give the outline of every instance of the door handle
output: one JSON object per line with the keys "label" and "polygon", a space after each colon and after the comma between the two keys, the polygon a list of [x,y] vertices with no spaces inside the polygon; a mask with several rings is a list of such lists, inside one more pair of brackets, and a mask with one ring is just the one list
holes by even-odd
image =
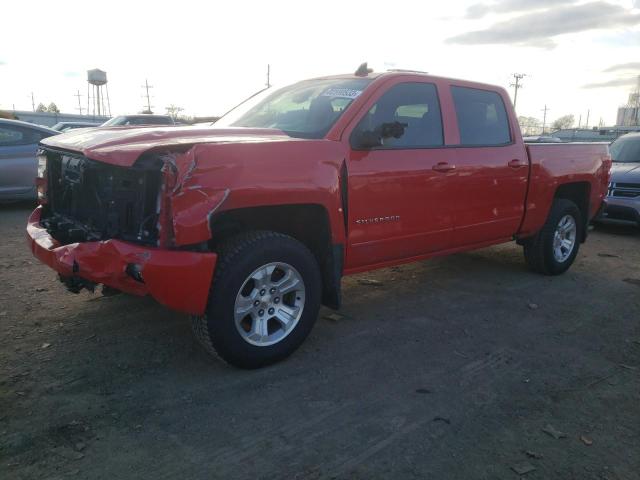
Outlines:
{"label": "door handle", "polygon": [[519,168],[527,165],[525,164],[527,163],[522,162],[518,159],[514,159],[508,162],[508,166],[512,168]]}
{"label": "door handle", "polygon": [[446,162],[440,162],[435,165],[431,168],[435,171],[442,172],[448,172],[456,169],[455,165],[451,165]]}

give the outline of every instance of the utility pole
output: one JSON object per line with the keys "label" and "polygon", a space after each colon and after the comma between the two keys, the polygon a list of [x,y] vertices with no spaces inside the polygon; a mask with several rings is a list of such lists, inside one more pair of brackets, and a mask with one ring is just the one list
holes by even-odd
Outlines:
{"label": "utility pole", "polygon": [[636,94],[635,118],[635,122],[636,126],[640,126],[640,75],[638,75],[637,87]]}
{"label": "utility pole", "polygon": [[587,112],[586,123],[585,128],[589,128],[589,122],[590,110],[589,108]]}
{"label": "utility pole", "polygon": [[77,94],[73,95],[78,98],[78,109],[80,113],[81,116],[83,113],[81,102],[81,95],[79,91],[80,90],[77,90]]}
{"label": "utility pole", "polygon": [[548,108],[546,104],[545,103],[544,109],[541,111],[545,112],[543,114],[543,123],[542,132],[543,136],[545,134],[546,122],[547,113],[550,109]]}
{"label": "utility pole", "polygon": [[267,76],[266,87],[269,88],[270,88],[271,84],[270,83],[270,64],[268,64],[267,67]]}
{"label": "utility pole", "polygon": [[150,100],[149,89],[154,87],[149,85],[147,79],[145,79],[145,84],[141,88],[145,88],[146,94],[142,97],[146,96],[147,106],[147,113],[152,113],[150,102]]}
{"label": "utility pole", "polygon": [[33,92],[31,92],[32,108],[33,112],[37,111],[36,110],[35,105],[34,95]]}
{"label": "utility pole", "polygon": [[515,82],[510,84],[510,86],[514,87],[514,99],[513,103],[514,107],[514,111],[516,109],[518,90],[523,87],[520,83],[520,81],[527,75],[525,74],[519,73],[515,73],[511,75],[515,78]]}

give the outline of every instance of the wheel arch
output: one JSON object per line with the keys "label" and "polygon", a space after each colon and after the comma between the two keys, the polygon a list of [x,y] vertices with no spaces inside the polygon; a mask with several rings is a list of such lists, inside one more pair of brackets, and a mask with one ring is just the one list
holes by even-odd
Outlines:
{"label": "wheel arch", "polygon": [[554,194],[554,199],[565,199],[573,201],[577,205],[582,217],[580,228],[580,243],[584,242],[586,239],[588,231],[590,204],[589,203],[591,188],[590,182],[572,182],[559,185]]}
{"label": "wheel arch", "polygon": [[247,231],[256,230],[269,230],[287,235],[301,242],[310,250],[318,262],[322,277],[322,303],[332,308],[339,308],[341,301],[341,280],[344,262],[344,244],[334,243],[329,213],[323,205],[311,203],[301,203],[250,207],[225,210],[214,214],[209,219],[212,238],[209,242],[210,249],[215,250],[220,243],[231,236]]}

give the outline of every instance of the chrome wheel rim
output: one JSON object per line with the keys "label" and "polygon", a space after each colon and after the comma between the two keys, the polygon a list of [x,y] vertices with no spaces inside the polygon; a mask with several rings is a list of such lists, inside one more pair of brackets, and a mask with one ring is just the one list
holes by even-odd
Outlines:
{"label": "chrome wheel rim", "polygon": [[567,260],[573,252],[575,246],[577,233],[577,226],[574,217],[570,215],[565,215],[560,220],[555,230],[553,244],[553,251],[555,260],[561,263]]}
{"label": "chrome wheel rim", "polygon": [[260,346],[269,346],[280,342],[294,330],[303,313],[305,301],[305,286],[301,275],[293,266],[282,262],[274,262],[262,266],[253,271],[243,283],[235,299],[234,311],[235,325],[242,338],[251,345]]}

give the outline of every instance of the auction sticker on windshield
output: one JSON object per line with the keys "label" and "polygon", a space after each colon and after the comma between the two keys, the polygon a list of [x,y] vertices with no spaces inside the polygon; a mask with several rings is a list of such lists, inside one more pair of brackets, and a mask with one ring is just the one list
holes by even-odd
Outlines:
{"label": "auction sticker on windshield", "polygon": [[345,98],[354,99],[358,97],[362,92],[362,90],[358,90],[346,88],[329,88],[321,95],[323,96],[335,98]]}

